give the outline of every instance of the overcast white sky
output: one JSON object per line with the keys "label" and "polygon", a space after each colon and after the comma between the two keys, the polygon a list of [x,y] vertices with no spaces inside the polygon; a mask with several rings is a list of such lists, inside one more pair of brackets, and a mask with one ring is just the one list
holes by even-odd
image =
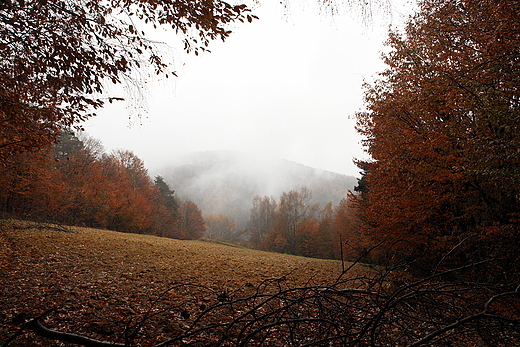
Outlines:
{"label": "overcast white sky", "polygon": [[[126,102],[111,103],[83,125],[88,134],[102,141],[107,150],[120,149],[130,150],[143,159],[152,174],[159,173],[160,168],[185,153],[210,150],[239,150],[291,160],[313,167],[350,175],[358,176],[358,169],[351,161],[356,157],[364,157],[359,138],[354,129],[355,124],[354,113],[363,108],[362,95],[362,80],[371,81],[384,67],[380,58],[389,22],[377,21],[367,28],[350,13],[332,18],[320,15],[310,6],[292,6],[288,17],[284,16],[284,8],[276,2],[269,3],[262,1],[262,5],[253,12],[261,18],[251,24],[236,25],[232,35],[225,43],[213,42],[210,47],[212,52],[196,57],[182,54],[182,47],[171,40],[176,57],[175,65],[179,78],[167,83],[152,81],[148,83],[147,112],[141,119],[130,118]],[[397,23],[412,5],[406,4],[393,10],[393,24]]]}

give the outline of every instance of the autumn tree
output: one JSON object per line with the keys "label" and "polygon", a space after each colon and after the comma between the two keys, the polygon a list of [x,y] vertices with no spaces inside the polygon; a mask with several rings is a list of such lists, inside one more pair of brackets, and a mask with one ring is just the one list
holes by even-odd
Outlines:
{"label": "autumn tree", "polygon": [[[86,205],[91,205],[87,201],[94,189],[87,189],[84,178],[94,172],[95,160],[90,157],[82,143],[72,132],[64,130],[60,134],[60,143],[55,146],[46,146],[36,151],[29,153],[13,155],[10,161],[1,165],[3,178],[0,182],[2,194],[5,200],[0,205],[0,210],[12,215],[30,219],[64,221],[74,224],[84,220],[86,215],[93,216],[92,210],[87,211]],[[99,183],[99,177],[95,181]]]}
{"label": "autumn tree", "polygon": [[47,221],[109,229],[124,232],[144,233],[173,238],[192,239],[201,237],[206,228],[200,211],[194,203],[189,201],[180,204],[166,182],[158,175],[152,183],[143,161],[132,152],[121,150],[106,154],[100,142],[86,135],[77,135],[71,130],[61,131],[59,144],[42,147],[40,150],[29,153],[12,155],[11,160],[0,166],[0,174],[3,178],[0,182],[0,213],[33,220]]}
{"label": "autumn tree", "polygon": [[20,154],[16,154],[12,156],[10,162],[0,166],[0,211],[9,215],[14,215],[34,219],[41,220],[45,218],[53,200],[50,195],[60,194],[58,187],[52,185],[55,180],[53,166],[53,161],[52,148],[46,147],[32,153]]}
{"label": "autumn tree", "polygon": [[[334,212],[333,203],[329,202],[326,206],[317,213],[310,214],[308,218],[299,224],[296,230],[296,254],[308,257],[328,259],[334,259],[335,254],[339,248],[339,243],[335,234],[334,225],[335,217]],[[317,206],[312,206],[313,211],[317,211]]]}
{"label": "autumn tree", "polygon": [[334,250],[338,248],[338,244],[335,242],[334,235],[334,220],[335,220],[333,203],[330,201],[319,213],[318,217],[319,223],[319,228],[317,238],[315,242],[314,257],[321,258],[330,259],[334,259]]}
{"label": "autumn tree", "polygon": [[477,260],[487,256],[517,252],[520,203],[519,149],[520,145],[519,117],[520,55],[520,1],[460,1],[426,0],[421,3],[420,11],[408,24],[403,34],[392,33],[389,42],[391,50],[386,57],[387,68],[380,81],[367,90],[367,112],[358,114],[358,126],[360,133],[366,136],[365,146],[372,160],[359,163],[365,171],[363,194],[357,201],[369,235],[376,242],[385,242],[399,252],[420,255],[424,259],[446,251],[456,244],[472,241],[473,246],[460,253],[460,261]]}
{"label": "autumn tree", "polygon": [[308,188],[304,187],[298,191],[282,192],[279,204],[271,197],[254,196],[248,228],[250,235],[250,243],[252,247],[275,252],[295,254],[311,257],[332,259],[335,255],[334,247],[339,248],[339,241],[335,242],[334,233],[334,212],[333,203],[329,202],[323,209],[319,211],[319,204],[311,204],[311,193]]}
{"label": "autumn tree", "polygon": [[109,192],[116,194],[109,199],[112,212],[108,225],[108,229],[131,232],[144,233],[151,229],[152,223],[152,204],[154,192],[153,185],[146,169],[143,161],[130,151],[117,150],[104,158],[104,164],[105,176],[107,180]]}
{"label": "autumn tree", "polygon": [[256,194],[252,201],[252,206],[248,226],[250,233],[250,241],[253,247],[259,247],[264,240],[268,232],[273,229],[275,221],[277,204],[275,200],[271,197],[266,196],[262,197]]}
{"label": "autumn tree", "polygon": [[6,171],[2,183],[2,190],[7,198],[7,203],[0,207],[1,210],[15,216],[32,219],[49,220],[71,224],[105,227],[95,222],[103,218],[97,213],[104,207],[103,200],[99,199],[104,190],[101,168],[97,155],[95,142],[91,139],[80,140],[74,133],[68,130],[62,130],[60,134],[60,142],[54,146],[46,146],[31,153],[13,155],[10,161],[1,166]]}
{"label": "autumn tree", "polygon": [[238,240],[236,240],[237,232],[235,228],[237,223],[227,215],[223,214],[210,214],[204,217],[207,227],[206,234],[207,238],[233,242]]}
{"label": "autumn tree", "polygon": [[207,228],[205,221],[200,210],[196,204],[189,200],[187,200],[180,203],[179,210],[178,233],[178,238],[183,239],[197,239],[202,237]]}
{"label": "autumn tree", "polygon": [[361,228],[361,221],[357,214],[358,212],[352,203],[346,198],[341,200],[339,205],[334,209],[333,230],[333,245],[334,257],[337,259],[343,258],[342,259],[354,261],[363,254],[367,241],[362,237]]}
{"label": "autumn tree", "polygon": [[[74,126],[92,115],[92,111],[102,106],[107,100],[98,96],[104,91],[106,82],[143,87],[132,72],[136,69],[147,69],[150,74],[168,76],[176,74],[169,67],[170,60],[161,45],[145,34],[144,28],[167,27],[174,33],[182,35],[185,51],[198,53],[207,49],[210,41],[218,38],[223,40],[230,36],[229,23],[251,21],[255,17],[245,5],[233,5],[224,1],[163,1],[149,0],[125,1],[71,1],[11,0],[0,2],[0,123],[0,160],[4,160],[13,153],[38,148],[56,140],[61,128]],[[111,96],[108,101],[119,98]]]}
{"label": "autumn tree", "polygon": [[100,142],[85,135],[77,136],[71,129],[60,131],[59,142],[54,146],[55,170],[59,174],[56,181],[50,190],[60,190],[62,195],[54,197],[53,209],[59,215],[54,218],[71,225],[87,225],[97,227],[106,227],[106,223],[103,208],[106,202],[104,192],[106,188],[100,158],[104,150]]}
{"label": "autumn tree", "polygon": [[311,205],[310,201],[311,197],[311,193],[309,189],[304,187],[299,191],[293,190],[289,192],[283,192],[281,196],[277,211],[277,215],[275,228],[277,233],[285,239],[288,245],[288,252],[292,254],[296,254],[297,246],[297,241],[296,234],[300,223],[304,222],[313,217],[317,210],[317,206]]}
{"label": "autumn tree", "polygon": [[296,229],[295,234],[295,244],[296,249],[294,254],[307,257],[317,257],[317,246],[320,228],[318,223],[315,218],[310,218],[301,222]]}

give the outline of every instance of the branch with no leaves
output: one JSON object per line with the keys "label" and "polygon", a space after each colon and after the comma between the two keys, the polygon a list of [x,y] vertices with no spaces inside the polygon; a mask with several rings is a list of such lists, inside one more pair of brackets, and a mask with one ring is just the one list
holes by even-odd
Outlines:
{"label": "branch with no leaves", "polygon": [[[226,293],[225,297],[214,290],[198,285],[176,284],[161,294],[150,304],[156,308],[148,311],[126,336],[125,343],[113,343],[96,340],[85,336],[51,330],[43,325],[40,317],[25,324],[23,329],[28,329],[43,337],[88,347],[127,346],[146,343],[140,333],[157,324],[171,324],[179,327],[172,337],[163,336],[163,341],[148,342],[154,347],[200,345],[223,346],[273,346],[282,344],[288,346],[312,346],[331,345],[354,346],[362,345],[393,346],[400,345],[413,346],[434,345],[441,342],[460,345],[461,341],[468,341],[468,346],[479,341],[496,346],[507,346],[520,344],[520,301],[518,284],[506,286],[459,281],[455,283],[443,280],[442,274],[438,273],[426,278],[410,278],[398,269],[385,269],[378,273],[356,277],[343,276],[329,285],[307,283],[302,286],[294,286],[285,278],[267,280],[249,291]],[[447,271],[446,275],[465,270],[469,264]],[[176,295],[168,296],[169,291]]]}
{"label": "branch with no leaves", "polygon": [[24,326],[28,329],[41,336],[49,339],[56,340],[63,342],[75,344],[87,347],[122,347],[129,346],[126,344],[105,342],[87,337],[82,335],[75,334],[62,332],[50,329],[46,327],[37,319],[33,319]]}

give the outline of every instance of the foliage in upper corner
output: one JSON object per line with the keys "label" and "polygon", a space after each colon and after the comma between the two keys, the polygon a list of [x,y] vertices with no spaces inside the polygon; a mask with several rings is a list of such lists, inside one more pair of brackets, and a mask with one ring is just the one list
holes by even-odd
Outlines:
{"label": "foliage in upper corner", "polygon": [[104,101],[94,95],[102,92],[107,81],[117,84],[131,80],[131,70],[146,67],[158,75],[171,76],[167,59],[161,51],[158,43],[151,40],[136,26],[170,27],[175,33],[183,36],[185,51],[197,53],[207,49],[210,40],[227,38],[231,32],[227,27],[229,23],[237,21],[244,22],[256,18],[245,5],[232,5],[222,0],[170,1],[142,0],[133,1],[119,0],[104,1],[98,0],[89,1],[3,0],[0,4],[0,162],[14,153],[39,148],[56,140],[60,128],[73,126],[91,116],[90,112],[102,106]]}

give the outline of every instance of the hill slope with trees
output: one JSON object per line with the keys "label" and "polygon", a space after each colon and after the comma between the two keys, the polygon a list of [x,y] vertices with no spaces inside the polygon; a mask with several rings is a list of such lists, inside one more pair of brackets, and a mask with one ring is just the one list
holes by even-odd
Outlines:
{"label": "hill slope with trees", "polygon": [[312,168],[291,161],[260,157],[247,153],[228,151],[209,151],[195,153],[183,159],[179,164],[160,171],[165,180],[176,192],[179,197],[188,197],[196,203],[204,214],[227,214],[237,223],[237,227],[241,228],[245,227],[250,215],[253,199],[257,195],[278,198],[282,193],[307,187],[311,193],[311,201],[325,207],[331,200],[335,206],[347,195],[348,191],[353,189],[357,182],[355,177]]}
{"label": "hill slope with trees", "polygon": [[192,239],[201,238],[206,228],[200,209],[190,200],[178,200],[173,192],[159,175],[152,180],[142,160],[131,152],[122,150],[106,153],[100,142],[85,135],[78,137],[71,131],[62,130],[59,143],[43,147],[30,153],[13,155],[8,162],[0,166],[0,214],[34,220],[58,222],[73,225],[97,227],[126,232],[144,233],[183,239]]}

